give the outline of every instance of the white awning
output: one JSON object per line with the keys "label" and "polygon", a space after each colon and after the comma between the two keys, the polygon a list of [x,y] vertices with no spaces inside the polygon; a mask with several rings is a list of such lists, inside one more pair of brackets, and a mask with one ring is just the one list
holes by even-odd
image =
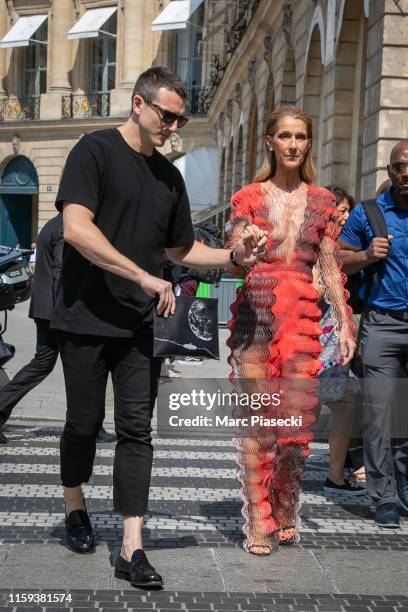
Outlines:
{"label": "white awning", "polygon": [[154,31],[159,31],[179,29],[186,29],[188,21],[192,15],[199,7],[202,4],[203,0],[171,0],[165,8],[152,23],[151,29]]}
{"label": "white awning", "polygon": [[217,146],[199,147],[174,161],[174,165],[179,169],[185,182],[192,212],[197,212],[219,204],[219,155]]}
{"label": "white awning", "polygon": [[102,27],[117,10],[117,6],[111,6],[109,7],[105,7],[87,10],[80,18],[74,26],[68,31],[68,39],[75,39],[97,37]]}
{"label": "white awning", "polygon": [[29,46],[30,41],[35,33],[49,16],[46,13],[41,15],[33,15],[20,17],[7,34],[3,38],[0,42],[0,47],[3,48],[14,47]]}

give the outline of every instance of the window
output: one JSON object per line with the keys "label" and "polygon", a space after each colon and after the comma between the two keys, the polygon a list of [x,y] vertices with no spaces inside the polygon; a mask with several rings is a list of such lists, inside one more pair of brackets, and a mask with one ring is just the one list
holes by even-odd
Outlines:
{"label": "window", "polygon": [[91,41],[92,49],[91,80],[90,87],[92,93],[105,93],[115,88],[116,68],[116,39],[117,21],[115,12],[105,24],[99,32],[99,36]]}
{"label": "window", "polygon": [[202,83],[202,32],[204,20],[204,7],[202,4],[192,15],[185,30],[177,30],[174,34],[173,61],[173,69],[185,83],[189,94],[189,104],[191,113],[197,112],[198,96]]}
{"label": "window", "polygon": [[37,97],[46,92],[47,60],[47,42],[48,32],[47,21],[45,21],[33,36],[29,45],[24,49],[23,62],[23,96],[28,97],[33,96]]}

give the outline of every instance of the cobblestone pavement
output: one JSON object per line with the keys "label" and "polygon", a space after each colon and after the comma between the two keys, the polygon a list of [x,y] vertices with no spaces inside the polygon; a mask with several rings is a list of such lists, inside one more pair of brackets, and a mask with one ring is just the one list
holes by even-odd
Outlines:
{"label": "cobblestone pavement", "polygon": [[[234,450],[229,440],[188,440],[154,439],[155,457],[149,508],[144,533],[144,541],[149,557],[166,579],[166,589],[158,593],[140,592],[113,578],[111,566],[119,550],[121,531],[119,516],[113,513],[111,484],[113,445],[98,445],[94,474],[85,491],[88,507],[98,540],[96,554],[84,557],[66,550],[60,487],[58,483],[58,428],[10,425],[7,431],[10,442],[0,448],[0,608],[53,609],[61,606],[74,609],[196,610],[357,611],[408,610],[408,519],[403,517],[401,531],[384,531],[374,525],[368,497],[324,496],[323,485],[327,470],[327,445],[314,443],[305,474],[302,513],[302,540],[299,546],[285,549],[267,559],[260,559],[242,552],[240,503],[234,465]],[[52,599],[54,592],[69,594],[71,601],[58,602]],[[20,596],[29,593],[31,598],[25,604]]]}

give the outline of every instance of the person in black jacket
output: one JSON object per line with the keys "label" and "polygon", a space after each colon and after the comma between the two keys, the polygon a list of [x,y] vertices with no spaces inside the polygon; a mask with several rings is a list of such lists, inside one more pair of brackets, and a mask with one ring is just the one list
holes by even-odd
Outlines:
{"label": "person in black jacket", "polygon": [[[7,439],[3,431],[2,431],[13,409],[26,394],[44,380],[54,369],[59,353],[59,348],[56,333],[50,326],[50,322],[54,308],[56,287],[62,266],[63,238],[63,225],[62,214],[60,213],[45,224],[38,237],[37,243],[36,266],[29,312],[29,317],[34,319],[37,329],[36,351],[33,359],[17,373],[11,381],[0,390],[0,443],[7,444]],[[98,441],[115,441],[115,436],[101,428],[98,437]]]}

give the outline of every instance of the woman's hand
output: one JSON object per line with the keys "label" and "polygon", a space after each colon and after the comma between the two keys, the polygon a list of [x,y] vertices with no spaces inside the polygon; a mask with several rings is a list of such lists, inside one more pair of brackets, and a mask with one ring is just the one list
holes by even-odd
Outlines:
{"label": "woman's hand", "polygon": [[236,244],[234,251],[235,259],[238,264],[243,267],[248,267],[254,265],[260,256],[264,254],[265,250],[265,246],[267,239],[267,233],[265,232],[255,225],[249,225],[244,230],[241,235],[239,240]]}
{"label": "woman's hand", "polygon": [[356,342],[350,331],[347,329],[345,329],[339,333],[339,342],[340,352],[342,360],[342,365],[346,365],[350,363],[354,355],[356,347]]}

